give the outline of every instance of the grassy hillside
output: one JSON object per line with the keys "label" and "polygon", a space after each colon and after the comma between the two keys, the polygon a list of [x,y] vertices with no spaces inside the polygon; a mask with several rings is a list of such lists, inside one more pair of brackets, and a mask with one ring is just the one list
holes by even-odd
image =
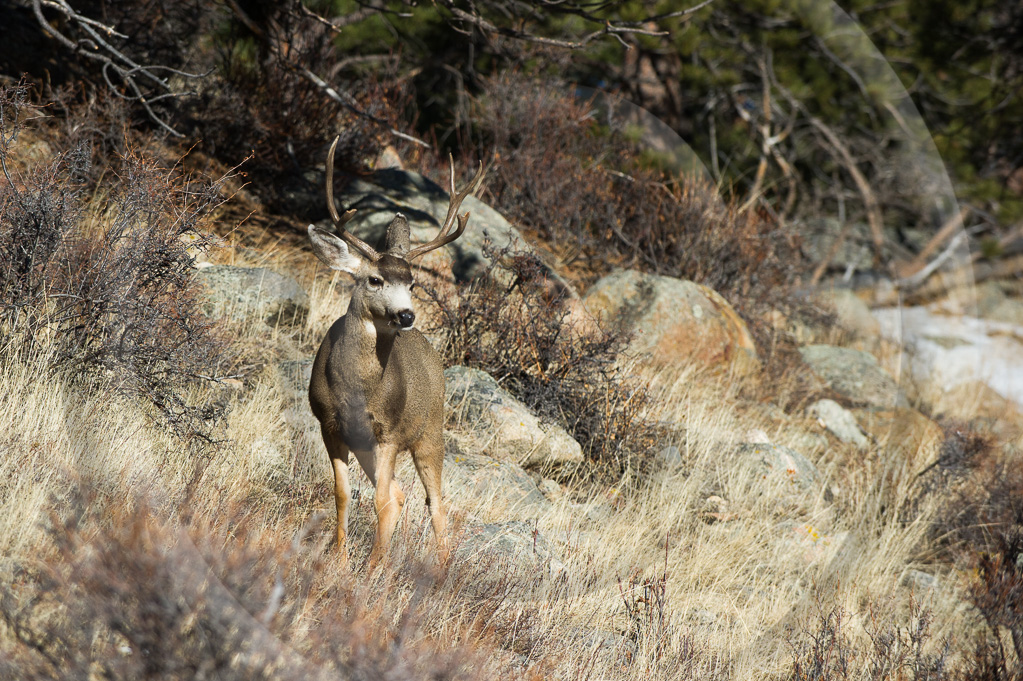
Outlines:
{"label": "grassy hillside", "polygon": [[[635,443],[630,466],[581,472],[543,471],[551,503],[531,520],[529,530],[556,547],[557,563],[467,551],[437,566],[421,487],[407,459],[396,476],[409,498],[385,568],[371,574],[366,565],[375,520],[364,474],[355,471],[350,570],[343,569],[332,543],[334,517],[328,462],[291,363],[311,357],[329,325],[347,307],[347,280],[326,271],[284,225],[302,223],[280,212],[276,231],[267,229],[267,210],[234,172],[129,134],[120,151],[90,166],[88,148],[70,146],[59,122],[37,120],[38,109],[6,100],[3,157],[6,179],[0,192],[5,287],[0,387],[0,675],[6,678],[203,678],[912,679],[1020,678],[1021,432],[982,407],[979,395],[965,395],[951,408],[929,394],[910,394],[911,406],[941,426],[930,439],[898,428],[878,428],[866,452],[828,435],[804,409],[827,391],[809,381],[793,350],[799,341],[771,325],[772,312],[805,324],[817,341],[871,348],[887,371],[898,376],[899,348],[844,332],[790,294],[783,243],[761,253],[736,241],[761,235],[765,219],[741,220],[732,208],[710,210],[697,189],[667,188],[663,211],[694,230],[675,252],[672,274],[715,277],[754,327],[765,369],[750,376],[686,365],[655,369],[620,356],[620,372],[647,394],[635,423],[659,425],[657,442]],[[205,314],[188,250],[199,245],[211,262],[268,267],[294,277],[310,295],[310,314],[297,326]],[[506,522],[511,511],[485,495],[452,498],[452,536],[457,548],[477,524]],[[768,473],[742,446],[769,443],[799,451],[816,465],[822,484],[802,486],[795,471]],[[565,244],[557,226],[530,231],[540,248],[563,256]],[[607,183],[587,210],[617,210],[622,194]],[[564,276],[585,286],[599,271],[561,261]],[[419,302],[424,327],[443,317],[425,295]],[[569,163],[580,182],[597,183],[591,166]],[[583,234],[578,248],[595,253],[600,234]],[[452,414],[447,430],[456,435],[473,427]],[[631,263],[620,246],[601,267]],[[737,267],[724,273],[712,265],[724,252]],[[425,283],[440,289],[452,285],[440,271]],[[514,196],[508,171],[494,188]],[[730,234],[698,237],[713,224]],[[765,301],[752,299],[770,287],[778,298]],[[675,447],[677,461],[663,463],[666,446]]]}

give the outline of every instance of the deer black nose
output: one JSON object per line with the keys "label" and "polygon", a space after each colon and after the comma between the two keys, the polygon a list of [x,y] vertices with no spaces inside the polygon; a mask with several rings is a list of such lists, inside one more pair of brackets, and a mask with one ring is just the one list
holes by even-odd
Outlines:
{"label": "deer black nose", "polygon": [[406,310],[398,313],[397,315],[397,319],[401,328],[406,329],[412,327],[415,319],[415,314],[411,311]]}

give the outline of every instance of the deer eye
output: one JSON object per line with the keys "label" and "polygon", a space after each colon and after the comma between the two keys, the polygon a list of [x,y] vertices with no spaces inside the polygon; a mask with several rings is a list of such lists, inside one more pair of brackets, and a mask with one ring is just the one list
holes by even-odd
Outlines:
{"label": "deer eye", "polygon": [[413,291],[416,287],[417,286],[415,282],[414,282],[409,285],[409,291]]}
{"label": "deer eye", "polygon": [[371,287],[378,288],[383,285],[383,281],[380,277],[372,276],[368,278],[368,282]]}

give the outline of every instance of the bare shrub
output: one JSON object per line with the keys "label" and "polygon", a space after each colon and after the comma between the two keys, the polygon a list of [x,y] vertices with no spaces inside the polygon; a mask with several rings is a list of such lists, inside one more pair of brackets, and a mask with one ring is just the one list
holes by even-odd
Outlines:
{"label": "bare shrub", "polygon": [[793,681],[829,681],[833,679],[850,679],[850,644],[844,629],[845,612],[839,607],[825,608],[819,600],[817,604],[816,621],[812,628],[806,627],[796,636],[791,636],[787,642],[792,652],[793,661],[789,678]]}
{"label": "bare shrub", "polygon": [[398,587],[396,578],[379,593],[373,585],[336,575],[336,566],[322,560],[325,547],[309,539],[311,526],[303,528],[290,541],[280,533],[254,532],[244,520],[245,509],[227,508],[214,520],[206,513],[195,514],[183,529],[155,509],[137,500],[132,506],[81,495],[71,518],[51,520],[48,549],[34,565],[17,567],[14,579],[0,588],[0,626],[10,634],[10,644],[0,658],[0,675],[28,680],[61,678],[172,679],[359,679],[406,678],[459,679],[487,678],[489,664],[467,646],[436,638],[429,632],[428,580],[402,604],[381,595]]}
{"label": "bare shrub", "polygon": [[[665,560],[660,575],[642,577],[636,573],[632,574],[625,583],[618,577],[618,587],[629,626],[625,635],[634,645],[635,652],[647,654],[649,664],[662,674],[682,679],[699,678],[704,669],[697,670],[704,654],[692,635],[677,624],[668,599],[668,536],[665,540]],[[631,657],[630,651],[625,652]]]}
{"label": "bare shrub", "polygon": [[979,613],[986,632],[977,638],[974,660],[966,678],[987,679],[1023,679],[1023,656],[1023,471],[1011,455],[1000,453],[990,443],[963,424],[949,424],[936,468],[928,473],[940,482],[936,488],[946,499],[947,513],[942,514],[932,533],[947,556],[956,561],[969,574],[974,576],[968,587],[969,600]]}
{"label": "bare shrub", "polygon": [[215,405],[189,405],[184,396],[185,387],[194,381],[215,379],[227,360],[227,346],[218,339],[210,322],[201,314],[192,276],[192,258],[180,237],[187,232],[198,236],[192,245],[209,246],[213,242],[204,227],[212,211],[222,203],[221,184],[185,176],[178,169],[166,170],[131,146],[105,184],[93,187],[86,184],[91,153],[83,144],[60,154],[50,163],[29,168],[23,177],[9,169],[26,94],[24,87],[3,89],[0,104],[4,112],[0,156],[7,174],[0,190],[0,322],[7,333],[0,352],[9,353],[30,349],[50,356],[53,367],[102,378],[116,391],[145,397],[181,437],[211,438],[211,421],[223,410]]}
{"label": "bare shrub", "polygon": [[[344,79],[341,74],[351,74],[349,55],[334,44],[340,29],[296,0],[281,2],[208,3],[195,0],[152,0],[145,3],[90,1],[70,3],[23,3],[14,10],[32,39],[14,56],[12,73],[28,73],[48,99],[63,102],[52,110],[60,116],[85,107],[100,109],[119,103],[117,120],[125,127],[164,137],[199,140],[200,149],[229,167],[252,155],[248,170],[257,181],[271,208],[301,213],[307,202],[293,200],[295,193],[312,191],[314,184],[303,174],[322,162],[323,147],[338,132],[342,136],[337,155],[340,168],[360,170],[378,149],[378,137],[386,134],[403,87],[377,84],[387,73]],[[310,208],[323,211],[322,201],[308,202]],[[347,25],[346,15],[330,17]],[[363,18],[382,9],[354,14]],[[75,45],[91,45],[84,53]]]}
{"label": "bare shrub", "polygon": [[[263,38],[257,54],[245,49],[248,31],[242,25],[234,25],[218,42],[216,54],[210,56],[219,74],[200,89],[196,99],[187,103],[187,113],[211,154],[233,164],[255,150],[253,162],[247,165],[270,208],[298,214],[303,219],[315,220],[327,216],[323,201],[288,200],[291,195],[303,196],[322,192],[322,179],[305,177],[304,170],[322,165],[325,147],[336,134],[340,136],[335,159],[340,170],[357,174],[379,152],[383,134],[378,125],[348,112],[296,69],[295,64],[314,64],[326,74],[343,58],[332,44],[333,33],[315,21],[298,19],[285,3],[265,3],[267,25],[274,25],[276,32]],[[400,108],[393,104],[402,97],[401,88],[386,88],[369,79],[358,83],[333,84],[351,101],[357,94],[367,114],[385,120]]]}
{"label": "bare shrub", "polygon": [[586,278],[600,276],[616,265],[697,281],[723,293],[742,312],[750,316],[760,303],[783,300],[799,273],[800,260],[798,236],[781,228],[766,216],[722,200],[712,188],[686,178],[674,178],[660,170],[622,130],[598,124],[591,104],[571,97],[569,84],[545,81],[543,86],[522,74],[506,73],[489,79],[478,105],[480,147],[491,150],[494,158],[487,184],[495,206],[512,220],[524,225],[556,248],[565,261],[576,266]]}
{"label": "bare shrub", "polygon": [[658,426],[644,421],[641,415],[649,399],[645,387],[627,375],[616,361],[629,340],[623,332],[607,328],[584,333],[569,323],[565,292],[561,286],[547,280],[547,270],[535,254],[507,249],[496,251],[487,244],[483,250],[490,263],[483,275],[445,295],[431,289],[426,289],[439,310],[433,331],[446,337],[442,353],[447,363],[474,367],[487,372],[535,412],[564,426],[580,443],[587,458],[598,464],[603,474],[618,478],[627,471],[644,468],[649,462],[644,454],[664,434]]}
{"label": "bare shrub", "polygon": [[864,638],[852,636],[849,631],[849,613],[837,605],[826,605],[827,596],[819,588],[815,593],[813,621],[804,623],[798,634],[790,633],[786,641],[792,653],[792,665],[788,678],[794,681],[832,681],[861,678],[865,681],[879,681],[911,679],[915,681],[936,681],[953,678],[948,662],[949,641],[939,641],[936,650],[931,650],[931,613],[913,600],[906,615],[899,617],[885,609],[868,604]]}

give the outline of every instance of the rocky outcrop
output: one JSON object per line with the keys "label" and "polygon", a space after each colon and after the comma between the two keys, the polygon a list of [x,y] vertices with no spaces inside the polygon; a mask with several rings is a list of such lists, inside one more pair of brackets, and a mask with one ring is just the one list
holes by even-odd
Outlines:
{"label": "rocky outcrop", "polygon": [[509,461],[525,466],[580,463],[584,460],[581,446],[561,426],[540,420],[527,407],[498,385],[494,379],[483,371],[455,365],[445,371],[447,404],[451,414],[462,426],[467,438],[472,441],[464,443],[465,450],[480,452],[502,461]]}
{"label": "rocky outcrop", "polygon": [[621,324],[635,335],[629,348],[659,366],[682,366],[694,363],[704,367],[727,366],[743,375],[759,370],[759,362],[754,342],[746,325],[727,301],[712,289],[694,282],[629,270],[620,270],[599,280],[584,296],[586,310],[606,324]]}
{"label": "rocky outcrop", "polygon": [[904,363],[914,380],[925,391],[928,387],[935,393],[947,392],[967,383],[981,381],[1004,397],[1023,407],[1023,326],[1004,322],[963,315],[952,316],[940,313],[940,308],[906,307],[875,310],[875,317],[879,320],[884,338],[900,344],[904,351]]}
{"label": "rocky outcrop", "polygon": [[895,382],[879,365],[876,358],[869,353],[849,348],[827,345],[809,345],[798,349],[803,360],[826,387],[855,404],[882,409],[905,405],[906,401]]}
{"label": "rocky outcrop", "polygon": [[229,316],[237,321],[252,318],[261,319],[271,326],[279,324],[303,324],[309,312],[309,298],[305,291],[294,279],[265,268],[238,267],[225,265],[215,265],[198,270],[195,275],[198,281],[204,285],[206,300],[203,311],[212,316]]}
{"label": "rocky outcrop", "polygon": [[[434,239],[447,213],[449,198],[447,191],[431,180],[415,172],[394,168],[383,168],[366,177],[353,180],[335,196],[339,207],[358,211],[346,228],[370,244],[381,243],[387,226],[397,212],[402,212],[409,220],[413,245]],[[481,275],[488,265],[483,246],[487,241],[496,252],[508,247],[514,250],[534,252],[516,228],[495,210],[475,197],[469,196],[462,203],[460,212],[470,211],[471,216],[467,229],[457,241],[424,256],[424,265],[442,271],[449,269],[456,281],[468,281]],[[572,288],[550,268],[546,273],[549,280],[573,296]],[[330,224],[327,220],[323,227],[330,230]]]}

